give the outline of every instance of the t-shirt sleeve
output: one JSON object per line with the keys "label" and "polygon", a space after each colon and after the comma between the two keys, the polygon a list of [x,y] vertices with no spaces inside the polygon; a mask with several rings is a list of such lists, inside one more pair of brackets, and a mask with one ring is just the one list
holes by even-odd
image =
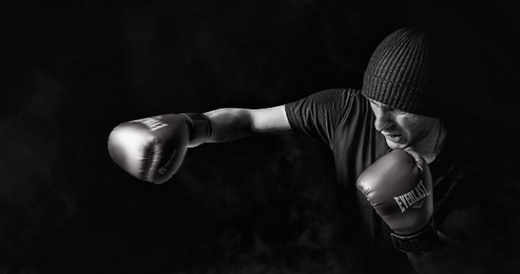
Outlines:
{"label": "t-shirt sleeve", "polygon": [[313,94],[305,98],[289,103],[285,105],[288,120],[294,132],[305,135],[313,139],[321,142],[329,146],[338,127],[341,122],[349,112],[352,104],[352,100],[355,100],[353,95],[359,95],[359,91],[351,89],[328,89]]}

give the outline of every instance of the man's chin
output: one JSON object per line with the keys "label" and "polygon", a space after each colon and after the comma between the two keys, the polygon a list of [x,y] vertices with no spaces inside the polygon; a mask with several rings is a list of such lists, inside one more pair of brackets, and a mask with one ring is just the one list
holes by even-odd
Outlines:
{"label": "man's chin", "polygon": [[386,142],[389,148],[393,150],[398,149],[404,149],[409,146],[407,144],[397,143],[391,141],[387,139]]}

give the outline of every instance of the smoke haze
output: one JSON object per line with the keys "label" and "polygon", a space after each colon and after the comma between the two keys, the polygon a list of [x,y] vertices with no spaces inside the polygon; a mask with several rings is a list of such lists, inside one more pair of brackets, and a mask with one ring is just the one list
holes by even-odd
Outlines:
{"label": "smoke haze", "polygon": [[508,1],[480,2],[467,7],[412,5],[403,0],[384,6],[364,1],[354,5],[335,0],[233,1],[186,0],[174,1],[21,1],[3,6],[5,25],[0,49],[4,66],[0,107],[0,273],[344,273],[349,270],[348,247],[342,245],[342,228],[333,163],[327,148],[299,136],[277,136],[244,139],[228,144],[211,144],[188,150],[185,162],[176,176],[162,186],[138,182],[115,165],[108,156],[106,142],[111,129],[121,122],[165,113],[202,112],[222,107],[260,108],[284,104],[323,89],[342,87],[360,88],[364,69],[372,51],[389,32],[410,23],[434,28],[452,24],[479,47],[467,54],[474,56],[468,76],[475,92],[468,100],[470,108],[478,114],[484,104],[493,105],[494,110],[483,114],[507,124],[518,123],[517,102],[510,99],[518,86],[519,41],[518,4]]}

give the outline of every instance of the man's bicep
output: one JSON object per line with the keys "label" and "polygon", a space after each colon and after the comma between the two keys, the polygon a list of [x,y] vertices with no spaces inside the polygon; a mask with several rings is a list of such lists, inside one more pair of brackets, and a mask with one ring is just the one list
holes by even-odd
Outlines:
{"label": "man's bicep", "polygon": [[267,108],[251,110],[250,114],[251,116],[251,131],[255,134],[273,134],[292,133],[292,129],[289,123],[285,109],[285,105],[279,105],[279,106]]}

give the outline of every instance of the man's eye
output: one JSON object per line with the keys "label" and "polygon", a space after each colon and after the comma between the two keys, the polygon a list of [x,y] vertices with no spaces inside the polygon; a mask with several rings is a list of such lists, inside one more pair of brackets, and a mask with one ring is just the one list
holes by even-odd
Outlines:
{"label": "man's eye", "polygon": [[392,108],[391,111],[392,112],[395,114],[401,114],[405,112],[399,109]]}
{"label": "man's eye", "polygon": [[397,109],[390,107],[386,105],[379,104],[370,100],[370,103],[372,106],[377,108],[384,112],[390,112],[394,114],[400,114],[405,113],[405,112],[399,109]]}
{"label": "man's eye", "polygon": [[381,106],[381,110],[385,112],[390,112],[395,113],[396,111],[400,111],[400,110],[387,106]]}

